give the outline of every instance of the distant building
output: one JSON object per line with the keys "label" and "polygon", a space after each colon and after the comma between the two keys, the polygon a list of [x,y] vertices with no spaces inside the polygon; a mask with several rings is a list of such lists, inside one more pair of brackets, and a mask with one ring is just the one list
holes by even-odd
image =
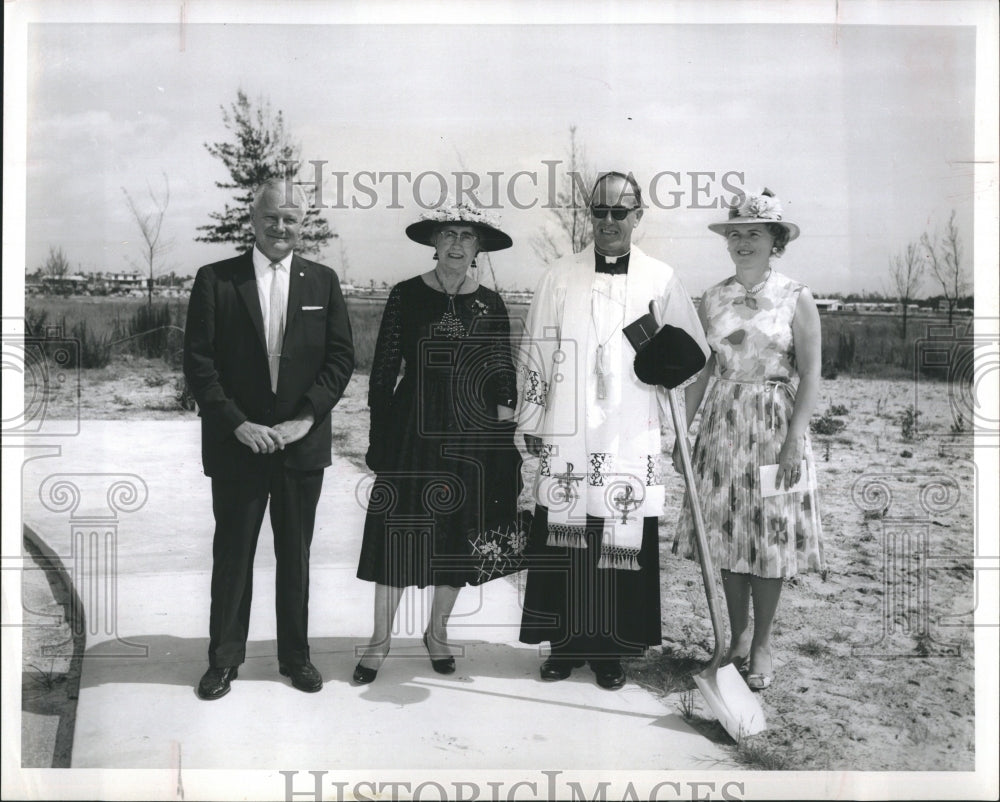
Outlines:
{"label": "distant building", "polygon": [[819,299],[815,299],[816,308],[820,311],[838,311],[843,309],[843,303],[838,299],[831,299],[821,298]]}
{"label": "distant building", "polygon": [[146,288],[146,280],[142,275],[137,272],[111,272],[107,273],[102,277],[110,292],[128,292],[135,289],[142,290]]}
{"label": "distant building", "polygon": [[81,292],[87,289],[89,281],[88,277],[78,274],[70,274],[61,276],[44,276],[41,283],[44,292],[56,294],[73,294]]}
{"label": "distant building", "polygon": [[840,308],[846,311],[865,313],[890,313],[899,312],[899,305],[893,302],[881,301],[877,302],[873,301],[854,301],[842,303]]}

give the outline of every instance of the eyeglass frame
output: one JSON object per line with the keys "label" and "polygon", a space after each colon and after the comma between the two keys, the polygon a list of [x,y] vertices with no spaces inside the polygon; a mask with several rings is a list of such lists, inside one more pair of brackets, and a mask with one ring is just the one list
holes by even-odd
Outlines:
{"label": "eyeglass frame", "polygon": [[468,231],[459,232],[446,228],[442,228],[437,231],[435,237],[442,237],[450,243],[460,242],[464,245],[469,245],[479,241],[480,237],[479,233],[475,231],[470,232]]}
{"label": "eyeglass frame", "polygon": [[610,212],[611,217],[616,221],[622,221],[626,219],[629,213],[641,210],[643,206],[625,207],[617,205],[594,204],[590,204],[589,209],[591,216],[598,220],[603,220],[607,218]]}

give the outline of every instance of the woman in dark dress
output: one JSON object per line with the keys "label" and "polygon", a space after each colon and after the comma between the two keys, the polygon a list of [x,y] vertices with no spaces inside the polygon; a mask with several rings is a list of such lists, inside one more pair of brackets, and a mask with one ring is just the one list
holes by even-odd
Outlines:
{"label": "woman in dark dress", "polygon": [[469,272],[479,252],[505,249],[513,244],[494,219],[481,209],[454,204],[434,210],[405,230],[410,240],[434,247],[435,269],[397,284],[390,293],[381,322],[370,378],[371,433],[366,462],[377,475],[370,496],[357,577],[376,583],[373,635],[352,676],[357,683],[372,682],[389,651],[392,625],[404,588],[434,586],[431,616],[423,640],[435,671],[448,674],[456,669],[447,641],[447,623],[460,589],[517,570],[525,537],[517,524],[516,503],[520,488],[520,456],[513,443],[516,380],[511,356],[509,315],[499,294],[479,284]]}

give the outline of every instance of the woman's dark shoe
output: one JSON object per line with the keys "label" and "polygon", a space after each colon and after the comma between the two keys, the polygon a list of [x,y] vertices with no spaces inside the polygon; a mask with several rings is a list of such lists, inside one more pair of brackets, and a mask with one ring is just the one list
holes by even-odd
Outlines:
{"label": "woman's dark shoe", "polygon": [[[449,656],[445,658],[436,659],[431,655],[431,664],[435,672],[445,675],[454,673],[456,669],[455,661],[453,656]],[[428,636],[426,631],[423,636],[423,643],[429,654],[431,654],[428,642]]]}
{"label": "woman's dark shoe", "polygon": [[208,669],[202,677],[197,688],[197,695],[204,700],[214,700],[222,697],[230,691],[231,681],[236,679],[238,675],[238,666],[216,668],[214,667]]}
{"label": "woman's dark shoe", "polygon": [[354,671],[352,678],[355,683],[360,684],[368,684],[374,681],[377,677],[378,669],[366,668],[359,662]]}
{"label": "woman's dark shoe", "polygon": [[[356,684],[368,684],[374,681],[382,664],[385,660],[388,653],[388,648],[385,654],[381,654],[377,652],[369,653],[364,654],[354,670],[352,678]],[[377,668],[370,668],[362,665],[363,659],[371,659],[372,656],[380,657]]]}

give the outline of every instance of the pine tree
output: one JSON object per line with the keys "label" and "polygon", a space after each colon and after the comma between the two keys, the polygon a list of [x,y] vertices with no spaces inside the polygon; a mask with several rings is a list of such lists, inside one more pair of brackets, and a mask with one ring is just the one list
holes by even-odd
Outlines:
{"label": "pine tree", "polygon": [[[233,244],[239,253],[248,250],[255,241],[250,216],[250,207],[256,187],[272,177],[296,177],[299,169],[299,147],[291,141],[285,129],[282,111],[272,114],[269,101],[261,98],[255,107],[240,88],[236,102],[228,109],[221,107],[224,125],[232,133],[232,141],[204,145],[209,153],[223,162],[229,172],[230,181],[215,181],[217,187],[231,191],[233,205],[227,202],[223,211],[208,213],[213,223],[197,227],[205,234],[196,237],[197,241]],[[318,208],[311,207],[307,211],[297,251],[305,254],[317,254],[335,235]]]}

